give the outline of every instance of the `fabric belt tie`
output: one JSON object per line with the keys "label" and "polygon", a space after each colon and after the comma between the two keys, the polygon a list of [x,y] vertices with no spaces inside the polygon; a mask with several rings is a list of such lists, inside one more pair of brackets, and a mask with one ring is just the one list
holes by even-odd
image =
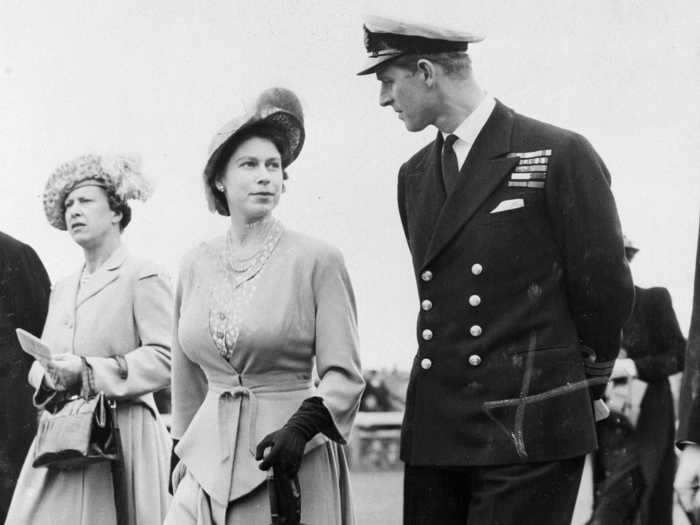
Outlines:
{"label": "fabric belt tie", "polygon": [[[257,413],[257,398],[251,389],[243,386],[238,386],[220,392],[218,400],[218,418],[220,449],[223,453],[222,462],[226,462],[233,453],[234,449],[234,444],[236,440],[242,407],[243,399],[248,398],[250,402],[250,421],[249,436],[252,443],[254,438],[255,424]],[[252,451],[252,444],[249,447]]]}
{"label": "fabric belt tie", "polygon": [[255,456],[255,448],[256,426],[258,407],[258,400],[256,394],[266,393],[295,391],[310,388],[313,384],[308,380],[304,379],[272,384],[261,384],[249,386],[238,385],[237,386],[210,384],[210,391],[218,394],[218,429],[222,463],[229,461],[234,452],[238,437],[238,431],[244,398],[249,400],[250,408],[249,427],[248,431],[249,441],[249,452]]}

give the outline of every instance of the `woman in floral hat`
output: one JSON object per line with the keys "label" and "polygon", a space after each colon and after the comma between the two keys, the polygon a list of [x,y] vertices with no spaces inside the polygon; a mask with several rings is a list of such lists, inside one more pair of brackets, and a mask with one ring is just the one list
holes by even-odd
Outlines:
{"label": "woman in floral hat", "polygon": [[[330,245],[284,227],[272,214],[284,190],[287,167],[297,158],[304,141],[303,118],[298,98],[286,89],[270,89],[260,96],[252,113],[233,120],[215,136],[203,176],[210,209],[229,218],[228,234],[203,243],[186,256],[180,273],[175,310],[176,337],[173,342],[173,436],[180,441],[174,449],[180,461],[172,476],[176,492],[165,524],[270,525],[271,514],[265,470],[272,468],[280,488],[298,476],[301,494],[301,520],[308,524],[347,525],[354,523],[344,448],[365,385],[360,370],[354,295],[341,253]],[[313,368],[319,376],[314,383]]]}
{"label": "woman in floral hat", "polygon": [[38,408],[59,408],[65,399],[78,394],[88,398],[99,392],[116,401],[123,453],[123,467],[121,501],[126,503],[116,508],[110,462],[101,462],[69,470],[32,466],[39,446],[35,438],[25,461],[13,498],[6,523],[12,525],[113,525],[121,517],[119,524],[159,524],[164,519],[169,501],[167,487],[170,447],[168,435],[154,404],[153,393],[168,386],[170,381],[170,344],[172,324],[172,296],[168,281],[159,267],[145,260],[131,256],[121,242],[121,233],[131,220],[130,199],[146,200],[151,191],[133,159],[86,155],[60,166],[50,178],[44,191],[44,207],[49,223],[57,229],[67,231],[84,252],[85,262],[77,273],[57,283],[51,293],[49,311],[41,340],[51,349],[53,359],[43,364],[33,363],[28,382],[35,388],[34,401]]}

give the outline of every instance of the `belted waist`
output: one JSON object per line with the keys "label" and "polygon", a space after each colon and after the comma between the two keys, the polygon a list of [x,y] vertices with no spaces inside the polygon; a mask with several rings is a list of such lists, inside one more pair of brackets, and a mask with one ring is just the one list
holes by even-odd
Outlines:
{"label": "belted waist", "polygon": [[314,387],[311,378],[288,374],[244,375],[223,375],[208,376],[208,392],[203,402],[177,446],[176,452],[205,492],[218,502],[224,504],[248,493],[265,480],[265,475],[259,468],[254,456],[257,443],[263,436],[257,433],[269,433],[282,426],[306,397],[313,395]]}
{"label": "belted waist", "polygon": [[232,455],[237,439],[242,400],[248,398],[250,405],[249,430],[248,435],[252,437],[249,446],[249,451],[251,455],[255,454],[253,438],[256,434],[256,426],[258,403],[257,394],[288,392],[310,389],[313,385],[311,379],[285,378],[281,382],[282,376],[254,375],[241,376],[232,376],[232,382],[209,382],[209,392],[213,393],[218,395],[218,426],[220,449],[223,454],[221,459],[225,462]]}
{"label": "belted waist", "polygon": [[[280,391],[280,392],[298,390],[312,386],[313,383],[310,377],[305,378],[290,374],[239,374],[235,375],[230,375],[220,379],[219,378],[207,377],[208,386],[210,391],[221,392],[234,388],[241,387],[251,390]],[[268,390],[268,387],[274,387],[274,390]]]}

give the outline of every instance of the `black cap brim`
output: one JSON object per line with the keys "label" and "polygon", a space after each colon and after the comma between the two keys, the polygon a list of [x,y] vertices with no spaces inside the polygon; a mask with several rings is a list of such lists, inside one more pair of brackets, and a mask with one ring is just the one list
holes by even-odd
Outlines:
{"label": "black cap brim", "polygon": [[403,55],[405,53],[397,53],[395,54],[391,54],[376,56],[368,56],[365,62],[364,67],[361,71],[357,73],[357,76],[360,76],[372,74],[376,72],[380,69],[388,65],[388,63]]}

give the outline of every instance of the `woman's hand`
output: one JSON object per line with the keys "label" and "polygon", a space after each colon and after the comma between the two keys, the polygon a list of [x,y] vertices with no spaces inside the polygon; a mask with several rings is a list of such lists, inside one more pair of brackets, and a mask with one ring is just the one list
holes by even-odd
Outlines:
{"label": "woman's hand", "polygon": [[700,510],[700,445],[694,443],[685,445],[679,459],[679,462],[674,484],[674,488],[677,493],[684,511],[689,512],[695,512]]}
{"label": "woman's hand", "polygon": [[58,389],[56,383],[57,375],[54,373],[50,373],[45,366],[45,373],[43,377],[43,381],[42,388],[57,391]]}
{"label": "woman's hand", "polygon": [[[267,470],[274,465],[276,475],[282,475],[291,479],[299,470],[304,453],[306,443],[320,432],[341,442],[342,438],[335,429],[331,416],[320,397],[314,396],[304,400],[301,406],[290,418],[282,428],[268,435],[260,441],[256,449],[256,459],[262,461],[258,468]],[[266,448],[272,449],[265,455]]]}
{"label": "woman's hand", "polygon": [[[262,470],[267,470],[273,465],[275,474],[291,478],[297,474],[301,464],[307,439],[303,434],[295,429],[286,425],[279,430],[270,434],[261,440],[256,449],[256,460],[263,460],[258,467]],[[266,448],[270,449],[265,455]]]}
{"label": "woman's hand", "polygon": [[80,382],[82,369],[82,362],[79,356],[73,354],[65,353],[56,355],[46,364],[47,382],[47,386],[51,387],[58,391],[65,391],[70,389]]}

